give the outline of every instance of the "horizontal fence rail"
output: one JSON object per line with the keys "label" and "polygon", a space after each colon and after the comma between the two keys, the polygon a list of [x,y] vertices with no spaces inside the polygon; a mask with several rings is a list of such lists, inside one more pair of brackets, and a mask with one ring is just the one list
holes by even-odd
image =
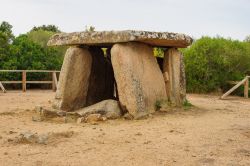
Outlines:
{"label": "horizontal fence rail", "polygon": [[[2,85],[7,84],[22,84],[22,91],[25,92],[26,92],[27,83],[28,84],[52,84],[52,90],[55,91],[56,91],[58,82],[57,75],[58,72],[60,75],[60,71],[48,70],[0,70],[0,73],[8,72],[11,73],[22,73],[22,79],[21,81],[15,80],[17,81],[1,81],[1,77],[0,80],[0,87],[5,94],[6,92],[6,90],[4,86]],[[52,80],[48,81],[31,81],[27,80],[27,73],[50,73],[52,77]]]}
{"label": "horizontal fence rail", "polygon": [[244,85],[244,97],[246,98],[250,97],[248,95],[250,89],[249,86],[249,82],[250,76],[246,76],[243,80],[239,81],[229,81],[227,82],[234,85],[234,86],[219,98],[223,99],[229,95],[238,88],[242,85]]}

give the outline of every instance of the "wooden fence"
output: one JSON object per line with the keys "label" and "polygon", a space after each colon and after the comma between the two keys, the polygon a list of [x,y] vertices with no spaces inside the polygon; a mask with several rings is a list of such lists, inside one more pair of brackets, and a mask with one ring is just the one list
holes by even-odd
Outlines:
{"label": "wooden fence", "polygon": [[242,85],[244,85],[244,97],[246,98],[250,97],[248,95],[250,89],[249,86],[249,80],[250,76],[246,76],[244,79],[238,82],[236,81],[229,81],[230,84],[237,84],[234,86],[224,94],[221,96],[221,99],[223,99],[227,96],[231,94],[231,93]]}
{"label": "wooden fence", "polygon": [[[5,94],[6,90],[3,85],[6,84],[22,84],[22,91],[25,92],[26,92],[26,85],[29,84],[52,84],[52,90],[55,91],[56,91],[58,82],[57,75],[57,73],[60,73],[60,71],[42,70],[0,70],[0,73],[5,72],[18,73],[22,73],[22,80],[12,81],[1,81],[0,79],[0,87]],[[27,80],[27,73],[50,73],[52,76],[52,80],[46,81],[31,81]]]}

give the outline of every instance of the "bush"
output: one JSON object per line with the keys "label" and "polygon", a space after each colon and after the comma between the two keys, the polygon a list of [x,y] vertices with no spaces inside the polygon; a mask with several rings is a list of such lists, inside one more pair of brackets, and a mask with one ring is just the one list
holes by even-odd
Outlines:
{"label": "bush", "polygon": [[206,92],[217,91],[218,89],[222,89],[226,87],[227,81],[232,80],[240,80],[244,78],[246,74],[249,74],[250,68],[250,43],[246,42],[241,42],[236,40],[226,39],[219,37],[212,38],[208,37],[202,37],[202,38],[194,42],[192,46],[188,48],[182,50],[184,54],[184,60],[186,69],[187,87],[187,91],[190,92],[202,93]]}

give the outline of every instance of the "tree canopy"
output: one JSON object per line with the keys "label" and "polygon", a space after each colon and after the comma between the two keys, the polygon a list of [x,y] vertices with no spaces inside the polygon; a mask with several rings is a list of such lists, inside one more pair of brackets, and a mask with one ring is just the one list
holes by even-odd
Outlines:
{"label": "tree canopy", "polygon": [[250,68],[250,43],[246,42],[236,41],[238,40],[227,39],[220,37],[210,38],[212,37],[203,37],[197,40],[188,48],[183,50],[185,63],[187,83],[187,90],[190,92],[209,92],[225,88],[228,80],[238,80],[242,79],[245,75],[249,74]]}
{"label": "tree canopy", "polygon": [[32,31],[36,31],[40,30],[52,32],[56,33],[61,32],[57,26],[53,25],[44,25],[40,26],[36,27],[36,26],[32,28],[31,32]]}
{"label": "tree canopy", "polygon": [[[62,64],[64,52],[65,52],[65,48],[61,48],[47,47],[47,43],[50,37],[57,32],[61,32],[56,26],[52,25],[46,26],[44,25],[40,27],[34,27],[31,31],[26,34],[22,34],[16,37],[15,38],[12,32],[12,26],[6,22],[2,22],[0,25],[0,69],[17,69],[24,70],[33,69],[37,70],[41,69],[46,70],[60,70]],[[0,74],[1,79],[17,79],[17,76],[8,73]],[[37,76],[42,78],[42,75],[35,75],[35,73],[33,77]]]}

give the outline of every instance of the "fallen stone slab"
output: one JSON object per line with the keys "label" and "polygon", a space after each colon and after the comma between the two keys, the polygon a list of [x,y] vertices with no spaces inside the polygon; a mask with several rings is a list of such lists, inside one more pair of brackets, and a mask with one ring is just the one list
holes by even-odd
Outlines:
{"label": "fallen stone slab", "polygon": [[68,33],[62,33],[56,34],[50,38],[48,42],[48,46],[72,45],[82,45],[105,46],[111,46],[116,43],[130,42],[133,41],[142,42],[153,46],[168,47],[186,47],[190,45],[192,43],[193,39],[190,37],[184,34],[167,32],[158,32],[140,31],[130,30],[127,30],[123,31],[92,31],[94,32],[88,31]]}
{"label": "fallen stone slab", "polygon": [[84,117],[85,117],[91,114],[99,114],[103,116],[104,116],[109,119],[113,119],[120,118],[122,115],[122,110],[120,108],[118,101],[110,99],[108,100],[104,100],[100,102],[90,106],[80,109],[76,111],[75,111],[79,116]]}
{"label": "fallen stone slab", "polygon": [[35,133],[37,132],[26,131],[21,133],[16,137],[14,138],[12,142],[14,143],[21,144],[42,144],[46,145],[55,141],[55,140],[58,141],[58,139],[63,138],[68,138],[72,137],[74,133],[73,131],[55,132],[50,132],[41,134]]}
{"label": "fallen stone slab", "polygon": [[38,122],[51,119],[51,118],[62,117],[66,115],[66,112],[64,111],[59,110],[48,107],[36,106],[35,108],[36,114],[32,116],[32,120],[34,121],[38,121]]}
{"label": "fallen stone slab", "polygon": [[68,123],[76,122],[78,123],[94,121],[104,121],[107,119],[116,119],[121,117],[122,115],[122,111],[119,105],[118,101],[110,99],[109,100],[105,100],[90,106],[77,110],[73,112],[68,112],[66,113],[65,122]]}

